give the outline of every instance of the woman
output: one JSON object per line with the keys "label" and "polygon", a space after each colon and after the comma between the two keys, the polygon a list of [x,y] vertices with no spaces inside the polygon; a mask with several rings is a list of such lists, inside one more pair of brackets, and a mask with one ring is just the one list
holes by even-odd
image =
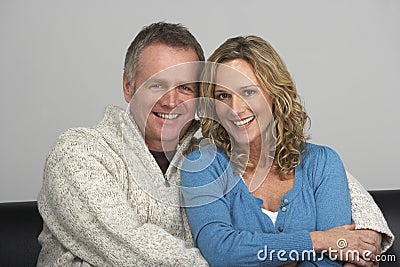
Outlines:
{"label": "woman", "polygon": [[[197,245],[210,265],[241,266],[275,266],[285,264],[311,266],[341,266],[343,262],[337,261],[339,254],[334,252],[356,250],[361,253],[367,250],[373,251],[371,257],[378,253],[367,236],[354,230],[351,225],[351,210],[345,170],[339,156],[330,148],[307,143],[304,130],[308,117],[301,104],[291,77],[276,51],[263,39],[254,36],[230,38],[210,56],[209,61],[217,64],[206,67],[203,77],[207,82],[203,84],[199,95],[204,98],[200,106],[203,136],[211,143],[191,153],[184,162],[181,178],[188,219]],[[330,252],[316,255],[310,257],[310,252],[322,253],[325,249]],[[372,266],[371,262],[360,261],[359,265]]]}

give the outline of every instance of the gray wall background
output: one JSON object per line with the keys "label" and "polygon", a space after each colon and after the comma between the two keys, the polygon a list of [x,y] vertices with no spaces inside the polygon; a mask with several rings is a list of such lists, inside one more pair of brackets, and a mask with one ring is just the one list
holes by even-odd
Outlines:
{"label": "gray wall background", "polygon": [[149,0],[138,3],[131,1],[63,1],[41,0],[36,1],[2,0],[0,6],[0,136],[1,143],[0,156],[0,201],[35,200],[40,189],[45,158],[60,134],[68,128],[78,126],[93,126],[100,120],[107,104],[114,104],[126,108],[122,93],[122,69],[125,52],[132,39],[143,26],[159,20],[184,23],[190,29],[204,47],[207,56],[228,37],[239,35],[257,34],[270,41],[282,56],[292,74],[312,120],[311,136],[313,142],[331,146],[340,154],[348,170],[368,189],[400,188],[398,169],[400,145],[399,135],[400,125],[398,106],[400,94],[398,79],[400,71],[400,2],[396,0],[358,0],[251,1],[246,4],[229,1],[170,1],[158,2]]}

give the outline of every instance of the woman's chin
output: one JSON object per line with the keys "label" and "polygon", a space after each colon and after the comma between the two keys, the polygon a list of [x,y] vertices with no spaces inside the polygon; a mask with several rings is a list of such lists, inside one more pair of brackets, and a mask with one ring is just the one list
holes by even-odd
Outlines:
{"label": "woman's chin", "polygon": [[235,135],[234,140],[237,145],[243,146],[247,146],[251,144],[254,140],[256,138],[250,138],[250,137],[246,135],[247,136],[236,136]]}

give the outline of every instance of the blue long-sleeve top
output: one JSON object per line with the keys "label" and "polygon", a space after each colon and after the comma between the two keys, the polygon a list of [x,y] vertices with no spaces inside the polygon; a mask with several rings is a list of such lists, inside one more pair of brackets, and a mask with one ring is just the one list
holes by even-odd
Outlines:
{"label": "blue long-sleeve top", "polygon": [[[282,199],[275,226],[271,220],[261,209],[263,201],[250,193],[241,176],[234,173],[233,165],[229,160],[225,153],[211,145],[206,146],[188,155],[184,162],[181,172],[181,181],[188,220],[197,246],[211,266],[277,266],[295,261],[299,262],[299,266],[341,266],[342,262],[331,260],[318,254],[312,254],[313,250],[310,231],[323,231],[338,226],[351,223],[351,211],[349,191],[344,167],[337,153],[328,147],[307,143],[306,150],[302,155],[301,162],[295,169],[294,186]],[[284,251],[279,254],[280,249]]]}

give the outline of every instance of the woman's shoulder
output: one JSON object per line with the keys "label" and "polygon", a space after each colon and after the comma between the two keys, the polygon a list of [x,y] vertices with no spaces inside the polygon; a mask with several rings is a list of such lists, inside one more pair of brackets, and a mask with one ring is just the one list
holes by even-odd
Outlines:
{"label": "woman's shoulder", "polygon": [[302,161],[300,165],[303,174],[307,176],[309,180],[312,184],[317,185],[321,184],[327,177],[334,177],[338,175],[345,177],[345,173],[343,164],[338,154],[335,150],[328,146],[324,145],[320,145],[309,143],[307,143],[305,151],[302,156]]}
{"label": "woman's shoulder", "polygon": [[184,183],[187,180],[213,180],[217,179],[222,176],[226,172],[230,165],[229,163],[229,159],[224,151],[218,149],[213,145],[205,145],[199,149],[194,151],[187,155],[182,165],[181,172],[181,179]]}
{"label": "woman's shoulder", "polygon": [[340,158],[337,152],[332,148],[328,146],[311,143],[306,143],[305,146],[305,151],[302,156],[303,162],[310,164],[311,163],[316,163],[320,161],[327,161],[336,160],[340,159]]}
{"label": "woman's shoulder", "polygon": [[204,146],[203,146],[198,149],[193,151],[186,156],[185,161],[186,164],[193,164],[194,161],[197,164],[206,162],[207,163],[213,162],[218,163],[228,163],[229,159],[224,151],[216,147],[216,146],[212,144],[208,144]]}

